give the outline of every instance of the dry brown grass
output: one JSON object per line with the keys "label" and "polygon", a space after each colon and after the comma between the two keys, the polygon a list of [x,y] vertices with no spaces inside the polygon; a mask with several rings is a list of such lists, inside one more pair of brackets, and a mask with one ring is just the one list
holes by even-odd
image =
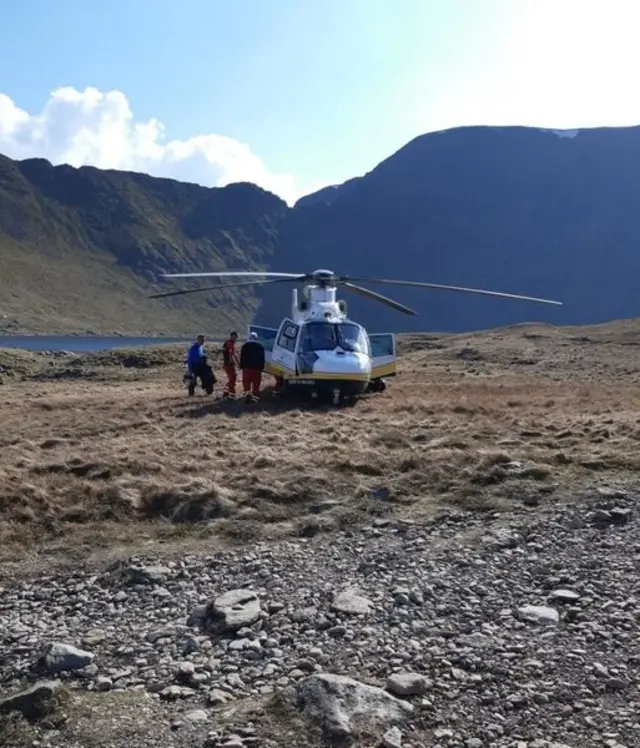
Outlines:
{"label": "dry brown grass", "polygon": [[[588,329],[559,329],[527,326],[466,336],[411,336],[402,341],[401,371],[385,393],[361,400],[355,407],[336,409],[277,403],[266,394],[265,402],[249,408],[241,402],[227,404],[202,396],[189,399],[181,386],[183,350],[150,355],[150,368],[123,368],[117,355],[79,361],[74,377],[65,359],[18,361],[22,379],[5,376],[0,396],[0,561],[86,556],[95,550],[168,541],[218,543],[314,534],[397,513],[418,519],[444,503],[480,510],[544,503],[567,497],[578,498],[597,486],[620,487],[634,480],[640,467],[639,367],[640,323],[629,322]],[[54,379],[57,371],[67,371],[66,378]],[[5,369],[11,370],[11,357],[5,356]]]}

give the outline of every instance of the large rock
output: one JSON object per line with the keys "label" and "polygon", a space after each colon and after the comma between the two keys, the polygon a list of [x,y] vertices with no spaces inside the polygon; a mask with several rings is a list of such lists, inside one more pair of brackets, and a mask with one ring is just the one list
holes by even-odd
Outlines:
{"label": "large rock", "polygon": [[382,729],[403,724],[413,715],[413,707],[379,688],[362,683],[346,676],[324,673],[310,675],[297,683],[298,704],[307,714],[319,724],[327,735],[333,739],[344,739],[350,736],[354,727],[354,720]]}
{"label": "large rock", "polygon": [[57,642],[52,642],[46,649],[43,655],[36,664],[36,668],[51,673],[80,670],[86,667],[92,663],[94,659],[93,653],[79,649],[71,645]]}
{"label": "large rock", "polygon": [[212,628],[222,630],[235,631],[253,624],[258,621],[262,614],[260,602],[255,592],[245,589],[235,589],[227,592],[211,601],[205,611],[205,617]]}
{"label": "large rock", "polygon": [[55,697],[62,691],[62,685],[60,681],[42,681],[27,689],[0,700],[0,714],[8,714],[13,712],[22,714],[28,721],[35,721],[41,719],[55,710]]}

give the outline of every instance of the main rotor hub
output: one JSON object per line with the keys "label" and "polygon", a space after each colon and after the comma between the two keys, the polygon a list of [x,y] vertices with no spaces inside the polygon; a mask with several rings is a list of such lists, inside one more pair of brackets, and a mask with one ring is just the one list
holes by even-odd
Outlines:
{"label": "main rotor hub", "polygon": [[321,287],[325,288],[328,286],[335,286],[336,282],[336,276],[333,271],[325,269],[318,269],[309,274],[309,279]]}

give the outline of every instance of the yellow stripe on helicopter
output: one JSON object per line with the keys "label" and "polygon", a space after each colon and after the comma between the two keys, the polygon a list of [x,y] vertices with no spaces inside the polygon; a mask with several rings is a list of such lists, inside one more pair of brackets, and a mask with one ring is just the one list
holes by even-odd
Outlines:
{"label": "yellow stripe on helicopter", "polygon": [[298,375],[292,370],[280,365],[270,362],[265,363],[265,370],[269,373],[275,376],[282,377],[288,380],[322,380],[367,381],[374,377],[387,376],[392,376],[396,371],[396,363],[391,363],[373,370],[371,375],[363,374],[314,372],[307,374]]}

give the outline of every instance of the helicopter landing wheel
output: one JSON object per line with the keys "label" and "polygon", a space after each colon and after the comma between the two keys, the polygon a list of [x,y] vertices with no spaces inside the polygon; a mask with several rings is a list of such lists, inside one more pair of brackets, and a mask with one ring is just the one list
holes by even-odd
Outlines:
{"label": "helicopter landing wheel", "polygon": [[386,382],[381,378],[377,378],[379,379],[374,379],[370,381],[369,387],[369,391],[375,393],[383,392],[386,388]]}

